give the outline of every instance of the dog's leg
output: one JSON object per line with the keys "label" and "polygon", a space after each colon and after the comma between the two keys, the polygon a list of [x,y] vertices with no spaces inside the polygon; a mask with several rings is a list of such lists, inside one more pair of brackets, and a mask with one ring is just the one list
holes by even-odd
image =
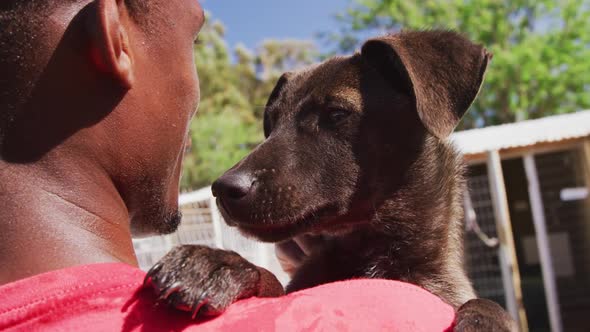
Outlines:
{"label": "dog's leg", "polygon": [[479,331],[502,332],[515,332],[519,330],[516,323],[508,313],[499,305],[492,301],[484,299],[474,299],[467,302],[458,309],[454,331],[461,332],[474,332]]}
{"label": "dog's leg", "polygon": [[198,245],[183,245],[173,249],[156,264],[146,275],[146,284],[150,284],[162,300],[179,309],[191,312],[193,316],[211,316],[220,314],[226,310],[228,306],[237,300],[254,296],[261,297],[276,297],[284,294],[284,289],[275,276],[265,269],[252,264],[233,251],[220,250]]}

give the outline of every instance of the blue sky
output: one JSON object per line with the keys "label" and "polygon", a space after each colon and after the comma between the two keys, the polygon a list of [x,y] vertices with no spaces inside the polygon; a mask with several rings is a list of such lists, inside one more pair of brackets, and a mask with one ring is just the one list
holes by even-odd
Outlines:
{"label": "blue sky", "polygon": [[316,32],[324,32],[337,31],[338,25],[333,17],[335,13],[343,11],[351,1],[347,0],[255,0],[251,1],[239,0],[201,0],[202,7],[208,11],[216,18],[221,20],[226,27],[226,39],[232,49],[239,41],[249,48],[254,48],[265,39],[283,39],[287,38],[302,39],[314,39]]}

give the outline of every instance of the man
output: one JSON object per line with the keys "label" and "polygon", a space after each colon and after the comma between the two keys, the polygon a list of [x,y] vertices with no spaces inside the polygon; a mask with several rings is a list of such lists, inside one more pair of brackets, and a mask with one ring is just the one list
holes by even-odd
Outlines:
{"label": "man", "polygon": [[130,234],[168,233],[175,230],[180,220],[177,204],[182,159],[189,121],[196,109],[199,97],[198,81],[194,65],[193,43],[203,23],[203,11],[195,0],[154,1],[134,0],[65,1],[59,0],[11,0],[2,4],[0,62],[1,74],[0,175],[2,207],[0,211],[0,263],[4,267],[0,272],[0,285],[43,272],[75,265],[100,262],[123,262],[137,266]]}
{"label": "man", "polygon": [[[0,329],[31,330],[45,329],[82,330],[186,329],[192,322],[189,315],[155,304],[152,291],[140,288],[144,273],[138,270],[130,235],[165,234],[175,230],[180,220],[177,204],[179,178],[189,122],[197,107],[199,96],[198,78],[194,66],[193,44],[204,21],[203,11],[197,0],[4,0],[0,5],[0,267]],[[347,308],[356,315],[368,315],[358,304],[372,303],[370,286],[363,284],[358,296],[349,297],[354,288],[347,288],[345,300],[336,302],[338,318],[346,317]],[[289,308],[274,298],[273,307],[288,310],[307,310],[305,305]],[[278,317],[258,316],[258,321],[281,322],[281,311],[274,314]],[[329,320],[317,306],[309,314]],[[324,310],[335,312],[328,302]],[[380,287],[379,294],[388,293]]]}

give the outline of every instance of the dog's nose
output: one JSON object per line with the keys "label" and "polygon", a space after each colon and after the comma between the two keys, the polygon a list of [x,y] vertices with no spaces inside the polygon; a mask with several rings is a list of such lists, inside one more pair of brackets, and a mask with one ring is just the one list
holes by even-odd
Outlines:
{"label": "dog's nose", "polygon": [[224,175],[215,181],[212,186],[212,192],[215,197],[227,199],[238,200],[246,196],[249,192],[252,186],[254,181],[253,177],[248,174],[242,173],[230,173]]}

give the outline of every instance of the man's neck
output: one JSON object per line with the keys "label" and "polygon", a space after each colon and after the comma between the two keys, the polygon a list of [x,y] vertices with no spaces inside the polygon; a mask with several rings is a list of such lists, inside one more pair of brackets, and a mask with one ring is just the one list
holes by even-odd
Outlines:
{"label": "man's neck", "polygon": [[7,165],[0,162],[0,206],[0,267],[0,285],[41,273],[77,265],[107,262],[121,262],[137,265],[132,243],[129,222],[129,214],[118,192],[106,174],[97,171],[91,172],[89,168],[81,165],[76,168],[61,169],[54,167],[41,169],[35,165]]}

